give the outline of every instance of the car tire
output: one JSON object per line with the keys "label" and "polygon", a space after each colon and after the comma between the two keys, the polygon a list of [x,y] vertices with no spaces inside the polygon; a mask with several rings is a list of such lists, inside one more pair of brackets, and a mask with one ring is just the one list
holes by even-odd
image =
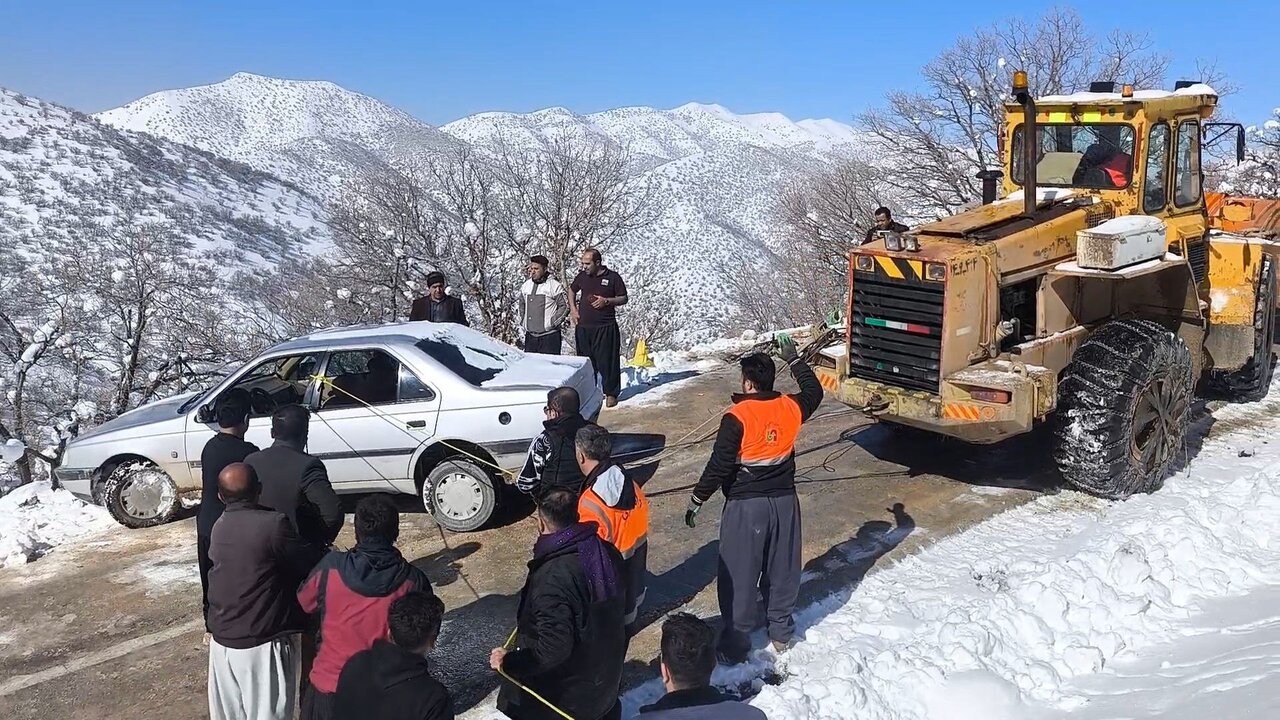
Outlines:
{"label": "car tire", "polygon": [[136,460],[124,462],[114,468],[103,485],[102,502],[112,517],[122,525],[135,529],[147,528],[164,524],[173,519],[180,509],[180,502],[176,485],[168,474],[150,462]]}
{"label": "car tire", "polygon": [[471,461],[458,458],[448,458],[432,468],[426,477],[422,487],[422,498],[424,506],[440,526],[455,532],[470,532],[481,528],[492,519],[497,506],[497,491],[492,475]]}
{"label": "car tire", "polygon": [[1160,324],[1147,320],[1128,319],[1110,322],[1091,335],[1075,353],[1060,386],[1059,405],[1056,415],[1056,464],[1066,483],[1080,490],[1109,499],[1124,499],[1134,494],[1155,492],[1185,460],[1185,442],[1189,429],[1194,386],[1190,352],[1183,340]]}

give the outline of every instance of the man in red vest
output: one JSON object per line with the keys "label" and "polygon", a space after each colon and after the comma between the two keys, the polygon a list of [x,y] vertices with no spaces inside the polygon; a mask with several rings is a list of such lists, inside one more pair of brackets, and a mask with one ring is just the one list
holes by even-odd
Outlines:
{"label": "man in red vest", "polygon": [[717,587],[723,626],[717,651],[721,661],[731,665],[746,661],[750,645],[748,634],[758,626],[757,595],[764,596],[769,637],[778,652],[789,646],[794,634],[793,609],[798,596],[801,570],[801,529],[799,504],[795,488],[795,443],[802,423],[808,420],[823,401],[823,388],[810,367],[799,359],[794,345],[788,338],[779,347],[801,392],[786,396],[773,390],[776,370],[772,358],[761,352],[740,360],[743,393],[733,395],[733,409],[724,414],[710,459],[690,498],[685,521],[692,528],[703,504],[719,488],[726,498],[720,526],[720,557]]}

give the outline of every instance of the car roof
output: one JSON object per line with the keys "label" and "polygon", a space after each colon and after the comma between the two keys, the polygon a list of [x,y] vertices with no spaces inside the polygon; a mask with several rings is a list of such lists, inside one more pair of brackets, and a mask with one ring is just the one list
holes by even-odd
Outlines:
{"label": "car roof", "polygon": [[387,345],[413,345],[424,339],[441,339],[451,336],[461,341],[493,342],[493,340],[476,331],[461,325],[423,321],[407,321],[377,325],[372,324],[324,329],[279,344],[267,350],[264,354],[359,346],[367,345],[371,342]]}

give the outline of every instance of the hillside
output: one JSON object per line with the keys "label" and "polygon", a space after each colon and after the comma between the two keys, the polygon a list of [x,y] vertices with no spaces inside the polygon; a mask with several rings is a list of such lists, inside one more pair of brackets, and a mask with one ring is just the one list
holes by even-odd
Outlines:
{"label": "hillside", "polygon": [[793,121],[777,113],[739,115],[717,105],[689,104],[670,110],[632,106],[584,116],[559,107],[526,114],[483,112],[434,129],[381,102],[325,82],[280,80],[241,73],[220,84],[157,93],[97,116],[102,122],[197,146],[295,181],[317,196],[331,196],[341,177],[381,163],[407,165],[463,142],[486,153],[498,148],[535,149],[561,133],[598,136],[629,150],[635,158],[634,181],[654,187],[660,215],[653,228],[621,239],[607,260],[623,271],[643,272],[648,294],[668,297],[686,340],[713,337],[730,328],[731,306],[721,273],[729,265],[751,261],[768,252],[766,242],[778,229],[773,214],[774,202],[785,183],[835,156],[858,151],[859,135],[852,127],[832,120]]}
{"label": "hillside", "polygon": [[69,109],[0,88],[0,247],[15,247],[35,253],[53,241],[81,239],[97,226],[110,224],[128,215],[142,220],[170,220],[197,251],[220,251],[232,261],[253,265],[274,262],[286,254],[323,246],[327,232],[320,220],[322,209],[315,199],[300,188],[242,164],[166,140],[121,130]]}

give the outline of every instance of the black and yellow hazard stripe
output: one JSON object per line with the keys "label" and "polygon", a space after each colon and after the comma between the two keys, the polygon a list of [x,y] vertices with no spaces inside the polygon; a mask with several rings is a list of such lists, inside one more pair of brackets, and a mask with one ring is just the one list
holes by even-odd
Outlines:
{"label": "black and yellow hazard stripe", "polygon": [[901,280],[910,279],[921,281],[925,279],[924,261],[877,255],[875,257],[877,274],[882,274],[890,278]]}

